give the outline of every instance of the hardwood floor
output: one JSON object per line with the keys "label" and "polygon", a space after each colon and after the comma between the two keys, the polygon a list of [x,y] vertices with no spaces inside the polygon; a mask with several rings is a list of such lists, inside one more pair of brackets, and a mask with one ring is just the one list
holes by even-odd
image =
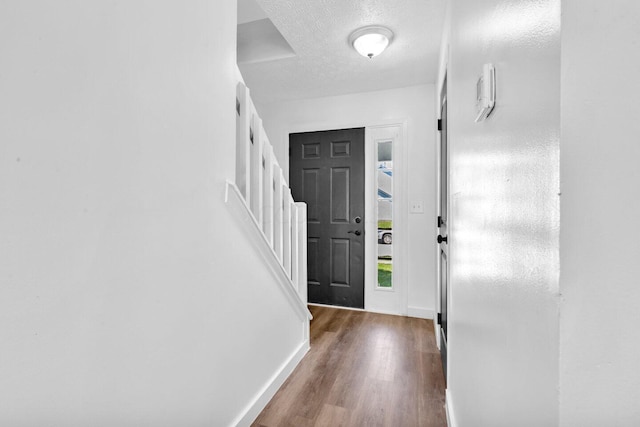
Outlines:
{"label": "hardwood floor", "polygon": [[432,321],[427,320],[313,306],[309,306],[314,318],[311,324],[311,350],[253,423],[253,427],[366,426],[412,427],[417,426],[442,427],[447,425],[444,407],[444,380],[440,358],[436,345]]}

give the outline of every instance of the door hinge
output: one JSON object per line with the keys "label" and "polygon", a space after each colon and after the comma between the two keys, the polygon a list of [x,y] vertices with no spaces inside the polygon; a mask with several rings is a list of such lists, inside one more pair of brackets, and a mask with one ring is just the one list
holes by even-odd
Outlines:
{"label": "door hinge", "polygon": [[437,324],[440,325],[442,324],[442,313],[437,313]]}
{"label": "door hinge", "polygon": [[437,122],[437,129],[438,131],[442,131],[442,119],[438,119]]}
{"label": "door hinge", "polygon": [[441,227],[442,225],[442,218],[443,217],[439,216],[437,218],[437,227]]}

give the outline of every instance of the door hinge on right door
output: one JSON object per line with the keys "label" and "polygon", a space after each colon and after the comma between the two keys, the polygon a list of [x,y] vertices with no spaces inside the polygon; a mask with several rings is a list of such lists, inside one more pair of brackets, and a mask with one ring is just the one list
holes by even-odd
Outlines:
{"label": "door hinge on right door", "polygon": [[442,119],[438,119],[437,122],[437,129],[438,131],[442,131]]}
{"label": "door hinge on right door", "polygon": [[437,313],[437,324],[440,325],[441,325],[442,321],[442,313]]}

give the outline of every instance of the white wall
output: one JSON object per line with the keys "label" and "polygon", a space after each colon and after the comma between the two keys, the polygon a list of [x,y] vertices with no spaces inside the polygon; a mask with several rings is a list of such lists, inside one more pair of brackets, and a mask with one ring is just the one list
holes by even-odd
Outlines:
{"label": "white wall", "polygon": [[562,138],[561,142],[562,214],[560,242],[562,271],[561,276],[562,303],[561,308],[560,373],[560,426],[640,426],[640,370],[637,365],[640,358],[640,278],[640,201],[639,197],[640,122],[638,118],[638,99],[640,95],[640,57],[639,2],[633,1],[563,0],[562,73]]}
{"label": "white wall", "polygon": [[[435,217],[435,139],[434,85],[422,85],[399,89],[260,105],[258,109],[279,161],[288,174],[288,133],[406,123],[405,144],[406,148],[405,155],[408,160],[405,180],[407,187],[406,193],[401,196],[407,201],[416,200],[425,201],[425,214],[409,214],[405,205],[401,214],[408,219],[408,229],[406,275],[408,283],[408,309],[404,308],[401,312],[420,317],[432,317],[435,304],[435,266],[432,261],[435,257],[434,231]],[[386,306],[372,306],[370,297],[365,303],[366,309],[388,311]],[[394,235],[394,251],[397,246]],[[401,171],[393,171],[396,176]]]}
{"label": "white wall", "polygon": [[[560,5],[558,0],[452,0],[449,42],[448,73],[450,160],[450,200],[449,237],[450,247],[449,366],[448,398],[459,427],[506,426],[552,426],[558,424],[558,356],[559,194],[560,64]],[[495,64],[497,79],[497,104],[493,115],[484,123],[475,123],[476,82],[484,63]]]}
{"label": "white wall", "polygon": [[291,309],[223,201],[225,179],[233,177],[234,130],[236,2],[191,1],[187,7],[181,2],[125,1],[12,1],[0,2],[0,235],[0,425],[50,426],[229,425],[245,409],[303,340],[302,323]]}

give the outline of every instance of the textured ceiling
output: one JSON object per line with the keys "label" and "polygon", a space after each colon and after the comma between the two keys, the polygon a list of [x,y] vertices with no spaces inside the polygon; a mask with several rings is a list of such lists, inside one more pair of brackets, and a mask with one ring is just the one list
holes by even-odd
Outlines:
{"label": "textured ceiling", "polygon": [[[295,53],[295,57],[239,65],[245,81],[252,91],[252,97],[259,105],[274,102],[395,88],[434,82],[436,77],[441,35],[444,18],[446,0],[239,0],[243,2],[255,1],[284,37]],[[348,43],[350,33],[365,25],[382,25],[391,29],[395,35],[393,42],[383,54],[370,60],[359,55]]]}

